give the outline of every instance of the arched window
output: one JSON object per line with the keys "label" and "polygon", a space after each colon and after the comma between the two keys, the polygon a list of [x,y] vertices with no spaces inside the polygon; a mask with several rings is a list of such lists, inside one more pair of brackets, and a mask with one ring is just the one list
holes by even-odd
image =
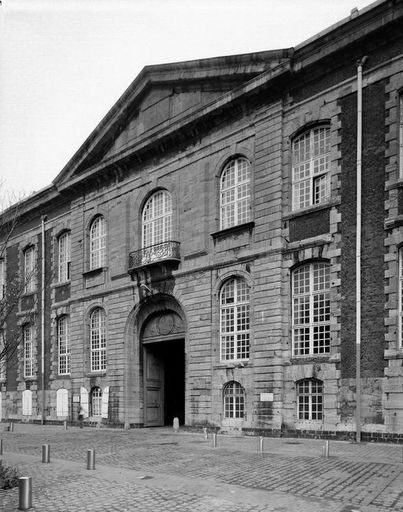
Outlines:
{"label": "arched window", "polygon": [[142,244],[143,248],[170,240],[172,231],[172,202],[171,195],[165,190],[159,190],[150,197],[143,208],[142,221]]}
{"label": "arched window", "polygon": [[99,268],[105,266],[106,246],[106,224],[105,220],[103,216],[97,216],[91,224],[90,229],[90,270]]}
{"label": "arched window", "polygon": [[326,262],[313,262],[301,266],[294,270],[292,274],[292,297],[293,339],[293,352],[294,356],[299,356],[320,354],[324,354],[330,352],[330,265]]}
{"label": "arched window", "polygon": [[238,382],[232,381],[225,385],[223,393],[224,405],[224,418],[244,418],[244,401],[245,403],[244,395],[244,391],[241,385]]}
{"label": "arched window", "polygon": [[22,330],[23,352],[23,374],[24,378],[30,378],[34,376],[34,362],[33,339],[33,327],[28,324],[23,326]]}
{"label": "arched window", "polygon": [[102,412],[102,392],[101,388],[97,387],[93,387],[95,388],[92,388],[90,396],[91,416],[101,416]]}
{"label": "arched window", "polygon": [[30,293],[35,291],[36,285],[35,277],[36,263],[35,247],[31,246],[24,251],[24,273],[25,293]]}
{"label": "arched window", "polygon": [[58,349],[58,373],[61,375],[70,373],[70,348],[69,325],[68,316],[61,316],[57,321],[57,327]]}
{"label": "arched window", "polygon": [[71,253],[71,238],[69,232],[65,232],[59,236],[58,241],[58,281],[62,282],[70,280]]}
{"label": "arched window", "polygon": [[220,316],[221,360],[230,360],[249,359],[250,337],[249,331],[250,327],[249,287],[243,279],[237,278],[232,278],[225,282],[221,289],[220,298]]}
{"label": "arched window", "polygon": [[95,308],[91,314],[90,319],[90,365],[91,371],[102,371],[106,370],[106,339],[105,314],[104,310],[100,308]]}
{"label": "arched window", "polygon": [[304,379],[297,383],[298,418],[298,420],[323,420],[323,385],[322,381],[315,379]]}
{"label": "arched window", "polygon": [[330,128],[326,125],[322,125],[306,131],[297,137],[292,142],[292,177],[293,209],[296,210],[305,208],[328,201],[330,197]]}
{"label": "arched window", "polygon": [[247,159],[240,157],[229,161],[224,168],[221,175],[220,186],[220,228],[225,229],[248,222],[250,219],[250,165]]}

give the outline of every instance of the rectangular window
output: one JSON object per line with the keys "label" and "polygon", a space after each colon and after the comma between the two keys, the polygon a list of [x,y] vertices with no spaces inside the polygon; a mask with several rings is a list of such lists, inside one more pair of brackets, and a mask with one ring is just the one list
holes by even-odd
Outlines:
{"label": "rectangular window", "polygon": [[69,324],[68,319],[65,315],[59,319],[57,323],[58,335],[58,373],[61,375],[66,374],[70,374],[70,351],[69,328]]}
{"label": "rectangular window", "polygon": [[23,327],[23,370],[24,378],[29,378],[34,376],[34,368],[33,345],[33,337],[32,326],[27,325]]}
{"label": "rectangular window", "polygon": [[403,348],[403,247],[399,251],[399,348]]}
{"label": "rectangular window", "polygon": [[323,416],[322,382],[314,379],[306,379],[298,383],[298,420],[322,420]]}
{"label": "rectangular window", "polygon": [[4,298],[5,294],[5,263],[4,259],[0,259],[0,300],[2,300]]}
{"label": "rectangular window", "polygon": [[329,200],[330,196],[330,128],[326,126],[320,126],[307,131],[292,141],[292,178],[293,200],[293,210],[297,210],[323,203]]}
{"label": "rectangular window", "polygon": [[70,233],[66,232],[61,235],[58,240],[58,282],[64,282],[70,280],[71,253],[71,241]]}
{"label": "rectangular window", "polygon": [[24,271],[25,289],[25,293],[30,293],[35,291],[35,247],[28,247],[24,252]]}
{"label": "rectangular window", "polygon": [[299,356],[312,355],[330,353],[330,268],[328,264],[323,262],[317,262],[304,265],[298,268],[293,272],[292,279],[292,296],[293,340],[293,356]]}
{"label": "rectangular window", "polygon": [[399,95],[399,170],[400,178],[403,179],[403,93],[402,91]]}
{"label": "rectangular window", "polygon": [[6,352],[4,332],[3,330],[0,330],[0,381],[4,381],[6,378]]}

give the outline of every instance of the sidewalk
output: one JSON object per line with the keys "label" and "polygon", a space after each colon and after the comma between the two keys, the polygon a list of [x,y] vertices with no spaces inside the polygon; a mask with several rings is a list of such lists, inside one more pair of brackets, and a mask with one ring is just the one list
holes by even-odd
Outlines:
{"label": "sidewalk", "polygon": [[[17,465],[26,476],[33,476],[33,511],[146,511],[244,512],[347,512],[351,511],[370,512],[403,511],[403,470],[402,445],[358,444],[338,441],[330,442],[330,458],[321,457],[323,440],[264,438],[264,453],[259,453],[259,439],[254,437],[233,437],[218,435],[216,448],[212,448],[211,439],[205,440],[202,432],[198,434],[182,432],[176,434],[170,429],[143,429],[127,431],[71,428],[65,432],[61,426],[17,425],[14,432],[0,433],[4,443],[4,463]],[[18,510],[18,494],[16,490],[0,491],[0,509],[9,512]],[[96,470],[86,470],[86,449],[96,450]],[[41,444],[50,444],[51,464],[41,464]]]}

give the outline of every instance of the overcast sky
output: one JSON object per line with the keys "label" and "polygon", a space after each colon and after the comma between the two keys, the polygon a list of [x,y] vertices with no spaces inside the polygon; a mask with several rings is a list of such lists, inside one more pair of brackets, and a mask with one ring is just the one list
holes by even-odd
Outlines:
{"label": "overcast sky", "polygon": [[19,196],[40,190],[51,182],[145,65],[260,51],[294,46],[349,15],[354,6],[360,9],[373,3],[367,0],[89,0],[1,0],[0,14],[0,200],[10,192]]}

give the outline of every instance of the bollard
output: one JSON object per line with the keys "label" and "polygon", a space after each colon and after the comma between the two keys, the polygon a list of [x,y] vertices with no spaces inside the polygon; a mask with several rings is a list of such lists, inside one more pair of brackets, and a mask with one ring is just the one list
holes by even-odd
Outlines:
{"label": "bollard", "polygon": [[0,442],[0,455],[3,455],[3,439],[1,439]]}
{"label": "bollard", "polygon": [[91,449],[90,449],[88,450],[87,451],[87,470],[94,470],[95,468],[95,450]]}
{"label": "bollard", "polygon": [[179,432],[179,420],[176,416],[173,421],[173,429],[175,433]]}
{"label": "bollard", "polygon": [[19,480],[19,505],[18,510],[27,510],[32,508],[32,477],[21,477],[17,480]]}
{"label": "bollard", "polygon": [[67,422],[65,419],[64,424],[64,430],[67,430],[68,427]]}
{"label": "bollard", "polygon": [[50,461],[50,446],[49,444],[45,444],[43,445],[42,446],[42,463],[49,463]]}
{"label": "bollard", "polygon": [[264,438],[261,436],[259,439],[259,450],[261,453],[264,452]]}
{"label": "bollard", "polygon": [[215,432],[212,437],[212,447],[215,448],[217,447],[217,435]]}
{"label": "bollard", "polygon": [[204,439],[207,440],[208,438],[208,434],[206,426],[204,429],[203,427]]}
{"label": "bollard", "polygon": [[322,456],[326,458],[330,457],[329,456],[329,442],[327,439],[324,444],[322,448]]}
{"label": "bollard", "polygon": [[9,431],[12,432],[14,431],[14,423],[15,422],[11,421],[9,423]]}

